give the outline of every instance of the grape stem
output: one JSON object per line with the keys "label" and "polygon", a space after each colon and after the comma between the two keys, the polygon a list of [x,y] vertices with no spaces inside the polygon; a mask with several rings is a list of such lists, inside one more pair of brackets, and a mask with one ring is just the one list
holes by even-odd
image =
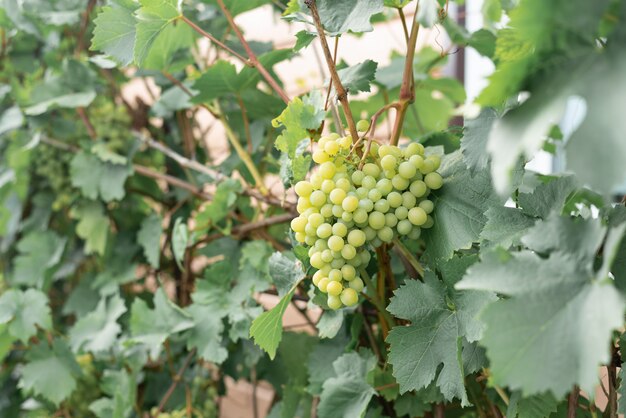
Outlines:
{"label": "grape stem", "polygon": [[[337,94],[337,98],[341,103],[353,142],[358,141],[359,136],[353,116],[349,105],[348,92],[343,85],[339,76],[326,38],[325,33],[317,7],[315,0],[306,0],[305,3],[309,8],[317,31],[330,74],[333,85]],[[221,2],[223,0],[217,0]]]}
{"label": "grape stem", "polygon": [[178,372],[174,377],[170,386],[158,405],[157,410],[152,416],[154,417],[158,416],[165,406],[169,399],[172,395],[178,384],[182,379],[183,375],[185,371],[190,365],[193,358],[196,353],[196,349],[195,348],[190,351],[185,360]]}
{"label": "grape stem", "polygon": [[383,328],[383,332],[386,338],[386,336],[391,327],[395,326],[395,322],[393,318],[386,309],[385,305],[380,299],[376,291],[376,288],[373,283],[368,273],[364,269],[360,269],[361,276],[366,285],[368,289],[370,294],[363,292],[361,293],[377,308],[381,321],[381,325]]}
{"label": "grape stem", "polygon": [[416,270],[420,277],[424,278],[424,268],[421,264],[408,249],[401,241],[396,238],[393,241],[397,249],[403,258],[405,258],[408,263]]}

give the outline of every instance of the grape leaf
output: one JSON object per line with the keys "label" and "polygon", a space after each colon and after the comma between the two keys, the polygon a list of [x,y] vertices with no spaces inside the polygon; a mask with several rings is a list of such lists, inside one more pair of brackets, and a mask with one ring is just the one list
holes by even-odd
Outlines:
{"label": "grape leaf", "polygon": [[488,209],[485,213],[487,221],[483,229],[480,234],[482,250],[497,246],[507,249],[513,245],[519,244],[521,238],[529,228],[533,226],[535,221],[534,219],[524,214],[520,209],[501,206],[495,206]]}
{"label": "grape leaf", "polygon": [[105,370],[102,376],[101,385],[102,391],[106,394],[112,396],[112,398],[104,397],[100,398],[89,405],[89,409],[99,418],[123,418],[128,417],[133,408],[136,400],[137,385],[135,377],[123,370]]}
{"label": "grape leaf", "polygon": [[528,215],[535,217],[546,218],[551,212],[555,211],[559,213],[562,211],[568,197],[576,190],[578,182],[573,176],[562,176],[548,179],[548,181],[539,185],[530,193],[520,193],[518,200],[523,212]]}
{"label": "grape leaf", "polygon": [[171,239],[172,245],[172,251],[174,255],[175,260],[179,267],[179,268],[184,269],[183,262],[187,247],[189,243],[189,233],[187,225],[185,221],[182,217],[176,218],[176,220],[172,229],[172,235]]}
{"label": "grape leaf", "polygon": [[195,103],[208,103],[229,93],[239,92],[242,87],[242,79],[238,76],[236,68],[232,63],[223,60],[219,60],[209,67],[194,83],[193,88],[199,92],[192,100]]}
{"label": "grape leaf", "polygon": [[76,234],[85,240],[85,245],[84,250],[86,254],[96,253],[102,255],[104,254],[106,247],[110,224],[109,219],[104,212],[101,202],[87,202],[76,207],[71,211],[71,216],[79,221],[76,227]]}
{"label": "grape leaf", "polygon": [[213,227],[227,217],[227,216],[235,204],[238,196],[242,192],[242,187],[240,181],[233,179],[227,179],[218,185],[212,200],[209,204],[205,205],[203,209],[199,212],[196,218],[196,221],[199,227],[209,228]]}
{"label": "grape leaf", "polygon": [[121,165],[104,162],[91,153],[81,152],[74,156],[70,166],[70,170],[72,185],[81,189],[81,193],[86,197],[93,200],[99,197],[108,202],[114,200],[120,200],[125,196],[124,183],[132,171],[131,165]]}
{"label": "grape leaf", "polygon": [[[224,4],[232,16],[235,16],[250,10],[252,10],[266,4],[270,3],[270,0],[224,0]],[[217,6],[217,0],[204,0],[205,3],[211,4]]]}
{"label": "grape leaf", "polygon": [[374,81],[378,64],[374,61],[370,60],[366,60],[362,62],[339,70],[338,74],[344,86],[350,93],[355,94],[361,92],[370,92],[370,83]]}
{"label": "grape leaf", "polygon": [[478,241],[481,232],[487,220],[484,214],[487,209],[499,203],[498,197],[494,194],[487,170],[478,172],[472,177],[467,175],[467,169],[460,152],[456,151],[452,154],[446,155],[442,161],[442,166],[439,171],[444,178],[444,185],[440,190],[433,192],[430,198],[435,203],[435,209],[432,215],[434,219],[434,225],[431,229],[425,230],[423,235],[426,242],[426,254],[434,259],[445,259],[450,258],[455,250],[470,248],[473,242]]}
{"label": "grape leaf", "polygon": [[370,23],[372,16],[383,11],[383,0],[345,0],[338,3],[332,0],[318,0],[317,5],[321,20],[325,29],[332,37],[350,31],[358,33],[372,31],[373,29]]}
{"label": "grape leaf", "polygon": [[162,219],[158,214],[154,213],[143,219],[140,230],[137,235],[137,242],[142,246],[144,254],[146,258],[152,267],[158,268],[160,263],[160,239],[163,232],[161,224],[162,224]]}
{"label": "grape leaf", "polygon": [[52,325],[51,313],[48,304],[48,297],[41,291],[34,289],[28,289],[24,291],[11,289],[0,295],[0,324],[8,324],[7,332],[11,335],[27,344],[29,338],[37,333],[37,326],[46,329],[50,329]]}
{"label": "grape leaf", "polygon": [[271,309],[263,313],[254,320],[250,328],[250,335],[258,346],[268,353],[270,359],[274,359],[278,347],[282,338],[283,331],[282,326],[282,318],[292,298],[295,291],[295,286],[292,290],[282,297],[277,305]]}
{"label": "grape leaf", "polygon": [[465,131],[461,143],[461,149],[466,163],[472,175],[487,168],[489,163],[489,155],[486,151],[488,135],[497,116],[497,114],[493,109],[487,108],[482,110],[478,118],[471,120],[465,121]]}
{"label": "grape leaf", "polygon": [[318,329],[318,334],[319,338],[334,338],[340,330],[343,325],[344,321],[344,316],[345,314],[343,310],[335,311],[329,310],[324,312],[319,320],[316,324],[316,328]]}
{"label": "grape leaf", "polygon": [[94,20],[95,26],[93,32],[90,49],[93,50],[99,50],[109,55],[122,65],[126,66],[132,63],[136,32],[136,21],[134,13],[138,6],[136,3],[128,0],[113,0],[110,5],[103,8]]}
{"label": "grape leaf", "polygon": [[541,418],[548,417],[557,411],[558,401],[549,392],[545,393],[526,397],[522,397],[522,393],[520,391],[516,391],[511,395],[509,404],[507,410],[506,416],[513,418]]}
{"label": "grape leaf", "polygon": [[286,256],[285,253],[276,252],[272,254],[269,260],[269,273],[277,289],[279,297],[283,297],[285,295],[305,277],[302,264],[298,261]]}
{"label": "grape leaf", "polygon": [[117,321],[127,310],[123,300],[118,294],[114,294],[111,298],[101,298],[95,310],[81,317],[70,330],[69,335],[71,348],[75,352],[79,352],[83,351],[97,353],[109,350],[114,344],[118,335],[121,331],[121,328]]}
{"label": "grape leaf", "polygon": [[296,35],[296,43],[293,48],[293,52],[297,52],[307,47],[317,36],[317,34],[309,32],[306,30],[300,30]]}
{"label": "grape leaf", "polygon": [[0,116],[0,136],[6,133],[14,130],[19,128],[23,124],[24,120],[23,114],[18,106],[14,106],[7,109],[3,110]]}
{"label": "grape leaf", "polygon": [[167,41],[167,33],[163,32],[169,25],[181,16],[180,4],[180,0],[140,0],[141,7],[137,10],[135,15],[137,20],[136,29],[136,35],[134,49],[134,59],[137,64],[141,66],[149,55],[151,49],[155,44],[159,45]]}
{"label": "grape leaf", "polygon": [[76,380],[82,373],[71,352],[63,340],[55,339],[51,349],[44,340],[31,348],[27,354],[28,363],[21,370],[21,377],[19,383],[19,387],[29,392],[42,396],[53,403],[58,405],[72,393],[76,387]]}
{"label": "grape leaf", "polygon": [[474,354],[475,347],[465,343],[479,340],[483,332],[483,324],[476,319],[478,312],[490,302],[496,299],[495,295],[487,292],[452,292],[429,271],[423,283],[416,281],[408,281],[395,292],[388,309],[394,316],[411,321],[412,325],[393,327],[386,341],[390,345],[388,362],[393,365],[393,372],[399,385],[401,394],[413,390],[423,389],[436,379],[436,383],[447,401],[458,397],[463,405],[469,404],[464,385],[464,365]]}
{"label": "grape leaf", "polygon": [[20,255],[15,257],[14,262],[13,281],[17,284],[22,284],[31,286],[42,287],[47,279],[49,279],[53,268],[60,262],[66,243],[66,238],[62,238],[52,231],[39,232],[35,231],[21,238],[17,246]]}
{"label": "grape leaf", "polygon": [[365,413],[369,402],[376,392],[367,382],[367,374],[374,369],[376,364],[376,357],[370,351],[362,351],[361,353],[351,352],[343,355],[333,362],[334,376],[324,382],[317,415],[330,418],[359,417]]}
{"label": "grape leaf", "polygon": [[220,364],[228,357],[228,351],[222,345],[222,334],[224,327],[221,316],[215,314],[215,310],[214,306],[195,303],[185,309],[194,322],[194,326],[188,331],[187,340],[187,349],[197,348],[199,356],[205,360],[216,364]]}
{"label": "grape leaf", "polygon": [[157,359],[161,349],[161,345],[169,336],[193,327],[194,323],[189,314],[181,309],[169,300],[162,288],[159,288],[154,296],[154,309],[150,309],[145,301],[136,298],[131,308],[130,327],[133,341],[144,344],[148,350],[149,354],[152,359]]}
{"label": "grape leaf", "polygon": [[[574,222],[553,217],[536,225],[536,229],[557,231],[556,235],[545,233],[542,241],[536,232],[522,239],[543,250],[553,250],[547,259],[541,258],[533,252],[525,251],[510,255],[505,252],[487,256],[478,264],[471,267],[464,279],[456,287],[460,289],[490,290],[510,297],[490,304],[481,316],[487,327],[481,342],[487,349],[494,384],[506,385],[515,390],[519,389],[529,395],[550,391],[559,399],[575,384],[590,392],[597,383],[597,366],[610,360],[609,343],[613,330],[622,327],[625,304],[623,298],[604,274],[595,272],[593,266],[596,252],[600,245],[598,220],[581,220]],[[574,235],[578,236],[575,242],[566,242]],[[613,249],[609,248],[606,253],[614,255]]]}
{"label": "grape leaf", "polygon": [[424,27],[430,28],[436,24],[438,20],[438,13],[439,5],[437,0],[420,0],[417,12],[417,21]]}

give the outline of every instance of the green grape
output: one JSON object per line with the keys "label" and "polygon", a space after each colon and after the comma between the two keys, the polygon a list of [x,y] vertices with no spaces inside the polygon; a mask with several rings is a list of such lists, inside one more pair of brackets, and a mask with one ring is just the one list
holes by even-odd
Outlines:
{"label": "green grape", "polygon": [[364,171],[358,170],[357,170],[353,172],[351,178],[354,185],[359,186],[361,185],[363,180],[365,177],[365,173],[362,172]]}
{"label": "green grape", "polygon": [[357,293],[362,291],[364,288],[364,284],[361,278],[359,277],[356,278],[349,282],[349,288],[350,288],[356,291]]}
{"label": "green grape", "polygon": [[337,205],[341,205],[345,198],[346,198],[347,194],[345,190],[339,188],[335,188],[337,189],[332,190],[329,195],[329,198],[332,203]]}
{"label": "green grape", "polygon": [[357,131],[362,132],[367,132],[370,127],[370,121],[366,120],[359,120],[356,125]]}
{"label": "green grape", "polygon": [[320,190],[313,191],[309,198],[312,205],[319,208],[323,206],[326,202],[326,194]]}
{"label": "green grape", "polygon": [[342,306],[342,302],[339,297],[335,296],[329,295],[327,299],[327,304],[332,310],[336,310],[341,308]]}
{"label": "green grape", "polygon": [[340,147],[338,143],[334,141],[329,141],[331,142],[327,142],[324,146],[324,150],[329,156],[333,156],[337,154],[339,151]]}
{"label": "green grape", "polygon": [[409,180],[413,177],[414,177],[417,172],[417,168],[411,163],[407,161],[401,163],[398,168],[398,174],[402,177],[408,180]]}
{"label": "green grape", "polygon": [[352,186],[349,179],[341,177],[343,178],[340,178],[335,181],[336,185],[337,188],[341,189],[347,193],[347,192],[351,190]]}
{"label": "green grape", "polygon": [[359,202],[359,207],[366,211],[368,213],[372,211],[374,207],[374,205],[373,201],[368,198],[364,198],[366,199],[361,199]]}
{"label": "green grape", "polygon": [[332,296],[339,296],[343,290],[343,287],[340,281],[331,281],[327,284],[326,291],[327,293]]}
{"label": "green grape", "polygon": [[355,247],[349,244],[345,244],[341,251],[341,255],[345,260],[349,260],[353,259],[356,255],[356,251]]}
{"label": "green grape", "polygon": [[377,201],[376,201],[374,205],[374,210],[378,211],[379,212],[385,213],[390,209],[390,205],[386,199],[381,199]]}
{"label": "green grape", "polygon": [[419,207],[421,208],[428,214],[432,213],[434,209],[434,203],[430,200],[424,200],[419,203]]}
{"label": "green grape", "polygon": [[341,205],[333,205],[332,210],[332,215],[340,219],[344,211]]}
{"label": "green grape", "polygon": [[408,235],[411,231],[413,227],[411,223],[408,219],[404,219],[399,221],[396,227],[397,230],[400,235]]}
{"label": "green grape", "polygon": [[380,162],[381,166],[384,170],[393,170],[396,168],[397,162],[396,158],[393,155],[389,154],[383,157]]}
{"label": "green grape", "polygon": [[376,236],[376,230],[375,230],[369,226],[368,226],[364,228],[362,232],[364,232],[366,237],[367,242],[368,241],[372,241]]}
{"label": "green grape", "polygon": [[370,227],[376,230],[381,229],[384,225],[385,227],[385,216],[381,212],[373,211],[375,212],[371,212],[368,218],[368,222]]}
{"label": "green grape", "polygon": [[341,281],[342,279],[342,275],[340,270],[338,269],[331,269],[328,274],[328,277],[330,281]]}
{"label": "green grape", "polygon": [[408,219],[412,224],[416,226],[420,226],[425,224],[427,220],[427,215],[425,211],[421,208],[419,207],[415,207],[411,209],[410,209],[408,213]]}
{"label": "green grape", "polygon": [[341,269],[341,274],[343,278],[347,281],[349,281],[353,280],[356,276],[356,270],[352,265],[346,264]]}
{"label": "green grape", "polygon": [[320,165],[319,172],[320,176],[325,179],[332,179],[332,178],[336,172],[336,167],[334,163],[330,161],[327,161]]}
{"label": "green grape", "polygon": [[368,218],[368,214],[366,210],[361,207],[359,207],[353,214],[353,221],[358,224],[362,224],[367,222]]}
{"label": "green grape", "polygon": [[305,198],[310,196],[313,190],[313,186],[309,182],[305,181],[301,181],[297,183],[296,184],[294,188],[297,195]]}
{"label": "green grape", "polygon": [[326,293],[326,291],[327,287],[330,282],[330,279],[326,277],[324,277],[320,279],[317,285],[318,288],[321,292]]}
{"label": "green grape", "polygon": [[362,182],[362,186],[366,188],[366,189],[370,189],[370,190],[376,187],[376,183],[377,183],[376,179],[372,176],[365,176]]}
{"label": "green grape", "polygon": [[398,220],[403,220],[407,218],[408,216],[408,210],[406,207],[402,206],[399,207],[394,210],[394,214]]}
{"label": "green grape", "polygon": [[396,226],[398,222],[398,218],[392,213],[386,213],[385,216],[385,225],[392,228]]}
{"label": "green grape", "polygon": [[322,150],[317,150],[312,154],[312,158],[314,162],[318,164],[322,164],[329,161],[331,157]]}
{"label": "green grape", "polygon": [[386,199],[388,202],[391,208],[396,208],[402,205],[403,201],[403,197],[402,196],[399,192],[393,191],[388,194]]}
{"label": "green grape", "polygon": [[393,231],[391,227],[387,226],[383,226],[377,233],[377,237],[383,242],[390,243],[393,239]]}
{"label": "green grape", "polygon": [[326,194],[330,194],[335,188],[335,183],[333,180],[329,179],[325,179],[322,183],[320,190]]}
{"label": "green grape", "polygon": [[342,237],[342,238],[346,236],[348,232],[348,228],[345,223],[335,223],[332,227],[332,234],[335,235]]}
{"label": "green grape", "polygon": [[372,188],[368,193],[368,199],[372,201],[372,202],[376,202],[382,198],[382,194],[381,191],[375,188]]}
{"label": "green grape", "polygon": [[304,232],[305,228],[307,224],[307,220],[308,219],[303,216],[298,216],[291,221],[291,227],[294,232]]}
{"label": "green grape", "polygon": [[326,263],[330,263],[332,262],[334,258],[332,252],[329,250],[327,249],[322,251],[321,256],[322,261]]}
{"label": "green grape", "polygon": [[315,268],[320,269],[325,265],[321,257],[321,253],[318,252],[313,254],[310,258],[310,262],[311,266]]}
{"label": "green grape", "polygon": [[334,235],[328,239],[328,246],[331,250],[336,251],[341,251],[344,245],[344,241],[341,237]]}
{"label": "green grape", "polygon": [[424,181],[427,187],[428,186],[431,190],[436,190],[442,187],[443,183],[443,179],[439,173],[435,172],[433,172],[426,174],[424,178]]}
{"label": "green grape", "polygon": [[359,206],[359,199],[355,196],[347,196],[343,201],[341,205],[344,211],[350,212],[354,212]]}
{"label": "green grape", "polygon": [[402,206],[407,207],[405,208],[410,209],[416,206],[417,202],[416,198],[412,193],[408,192],[404,192],[402,195]]}
{"label": "green grape", "polygon": [[423,181],[419,180],[415,180],[417,181],[412,182],[410,186],[409,191],[417,198],[424,196],[427,192],[428,190],[426,185]]}
{"label": "green grape", "polygon": [[378,177],[380,174],[380,169],[376,164],[370,163],[368,163],[364,165],[362,170],[363,172],[366,176],[370,176],[374,178]]}
{"label": "green grape", "polygon": [[333,215],[332,208],[333,210],[333,205],[329,203],[327,203],[320,208],[320,214],[325,218],[331,218]]}
{"label": "green grape", "polygon": [[340,296],[340,299],[342,303],[346,306],[350,307],[356,305],[358,301],[358,294],[356,290],[352,288],[349,287],[345,289],[344,288]]}
{"label": "green grape", "polygon": [[399,191],[402,191],[408,188],[410,183],[409,180],[403,177],[398,174],[399,175],[396,175],[391,179],[393,187]]}
{"label": "green grape", "polygon": [[347,237],[347,241],[351,246],[356,248],[360,247],[364,245],[366,241],[366,235],[365,231],[357,230],[356,229],[349,232]]}
{"label": "green grape", "polygon": [[346,211],[342,213],[341,219],[345,222],[351,222],[353,218],[352,213]]}

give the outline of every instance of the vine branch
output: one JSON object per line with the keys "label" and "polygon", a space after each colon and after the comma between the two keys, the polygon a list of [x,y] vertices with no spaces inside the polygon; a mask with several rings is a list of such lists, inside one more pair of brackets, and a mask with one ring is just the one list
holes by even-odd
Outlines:
{"label": "vine branch", "polygon": [[182,377],[185,371],[189,366],[196,352],[195,348],[190,351],[185,360],[183,364],[176,375],[175,375],[171,384],[167,391],[159,403],[157,410],[152,416],[154,417],[158,416],[165,406],[169,399],[172,395],[178,384],[182,379]]}

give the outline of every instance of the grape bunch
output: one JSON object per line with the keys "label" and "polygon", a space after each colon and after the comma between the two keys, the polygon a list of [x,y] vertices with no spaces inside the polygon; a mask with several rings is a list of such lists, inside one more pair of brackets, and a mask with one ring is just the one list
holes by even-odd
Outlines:
{"label": "grape bunch", "polygon": [[[442,188],[443,177],[436,171],[440,165],[440,157],[436,155],[424,156],[424,146],[413,142],[403,149],[396,146],[372,143],[367,154],[360,157],[351,151],[352,137],[333,134],[320,138],[317,149],[313,154],[313,161],[319,165],[316,173],[312,174],[309,181],[300,181],[295,186],[295,191],[298,196],[297,210],[300,215],[291,221],[296,240],[310,247],[308,252],[311,266],[317,270],[313,276],[313,283],[322,292],[328,294],[327,303],[332,310],[358,303],[358,293],[364,289],[364,283],[358,271],[366,268],[371,258],[370,248],[391,242],[398,237],[419,238],[422,229],[433,227],[434,220],[431,216],[435,204],[428,197],[430,191]],[[369,126],[367,121],[359,121],[358,129],[365,132]]]}

